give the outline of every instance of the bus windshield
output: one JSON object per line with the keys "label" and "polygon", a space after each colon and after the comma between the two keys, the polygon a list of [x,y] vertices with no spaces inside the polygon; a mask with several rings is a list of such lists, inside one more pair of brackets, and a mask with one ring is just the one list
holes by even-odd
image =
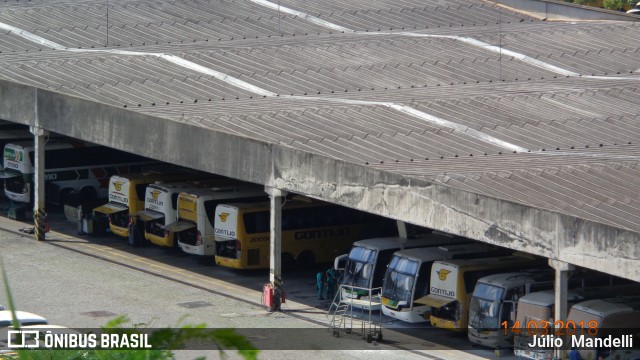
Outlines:
{"label": "bus windshield", "polygon": [[472,317],[469,325],[477,329],[497,329],[500,322],[499,315],[499,309],[504,293],[504,288],[482,283],[478,283],[475,288],[471,301],[470,308],[470,313]]}
{"label": "bus windshield", "polygon": [[419,267],[419,262],[395,256],[392,260],[385,276],[383,295],[386,298],[396,301],[404,301],[408,304],[412,302],[412,293],[414,280]]}
{"label": "bus windshield", "polygon": [[351,251],[346,265],[345,266],[345,270],[343,284],[359,287],[369,288],[371,282],[370,280],[373,274],[373,270],[375,255],[375,251],[373,250],[360,247],[354,247]]}

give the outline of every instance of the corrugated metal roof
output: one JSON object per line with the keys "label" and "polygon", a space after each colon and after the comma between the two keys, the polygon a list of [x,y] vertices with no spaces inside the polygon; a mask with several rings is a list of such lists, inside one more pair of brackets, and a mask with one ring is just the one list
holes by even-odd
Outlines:
{"label": "corrugated metal roof", "polygon": [[[314,153],[420,179],[559,212],[640,232],[640,183],[637,175],[640,103],[639,24],[626,22],[548,23],[494,7],[483,1],[455,0],[304,1],[284,0],[280,4],[290,10],[280,13],[255,1],[128,1],[109,4],[109,43],[106,47],[106,3],[55,0],[0,4],[0,63],[1,78],[183,122]],[[9,30],[19,28],[34,35],[28,40],[26,33]],[[39,45],[40,38],[53,42]]]}

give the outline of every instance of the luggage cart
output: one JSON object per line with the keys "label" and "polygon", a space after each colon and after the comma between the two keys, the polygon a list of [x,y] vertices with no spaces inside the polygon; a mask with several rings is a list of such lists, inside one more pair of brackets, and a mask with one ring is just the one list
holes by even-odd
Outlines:
{"label": "luggage cart", "polygon": [[356,335],[358,331],[360,336],[368,343],[372,343],[375,340],[380,343],[383,339],[382,330],[382,326],[374,322],[372,318],[372,307],[370,303],[366,313],[363,307],[360,316],[353,312],[353,304],[358,301],[366,301],[353,298],[342,298],[343,288],[350,290],[352,292],[355,290],[365,290],[369,291],[369,303],[373,302],[372,291],[377,289],[368,289],[347,285],[341,285],[335,296],[329,309],[328,314],[331,318],[329,326],[329,330],[334,337],[340,337],[340,333]]}

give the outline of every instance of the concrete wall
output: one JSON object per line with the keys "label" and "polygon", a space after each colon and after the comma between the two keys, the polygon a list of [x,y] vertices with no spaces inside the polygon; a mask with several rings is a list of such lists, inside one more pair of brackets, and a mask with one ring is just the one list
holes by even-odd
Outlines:
{"label": "concrete wall", "polygon": [[561,1],[547,0],[497,0],[496,2],[511,8],[515,10],[525,12],[537,18],[551,20],[604,20],[631,21],[640,21],[640,17],[620,12],[578,5]]}
{"label": "concrete wall", "polygon": [[455,189],[439,184],[400,176],[361,165],[356,165],[293,149],[283,145],[265,143],[146,115],[128,110],[42,90],[38,90],[0,80],[0,118],[34,126],[37,116],[41,126],[48,130],[139,154],[153,158],[238,179],[271,186],[350,207],[498,245],[559,260],[640,281],[640,251],[636,245],[640,242],[640,234],[603,225],[556,213]]}

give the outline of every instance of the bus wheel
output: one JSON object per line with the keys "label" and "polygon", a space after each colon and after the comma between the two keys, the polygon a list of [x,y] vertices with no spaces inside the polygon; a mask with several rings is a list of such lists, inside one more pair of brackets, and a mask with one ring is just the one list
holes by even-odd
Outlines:
{"label": "bus wheel", "polygon": [[366,337],[366,342],[368,343],[372,343],[373,339],[371,334],[367,334]]}
{"label": "bus wheel", "polygon": [[315,264],[315,259],[313,253],[312,253],[308,251],[305,251],[298,255],[298,256],[296,260],[296,267],[300,270],[304,270],[312,268]]}
{"label": "bus wheel", "polygon": [[377,335],[377,342],[382,342],[383,338],[383,336],[382,332],[378,332]]}
{"label": "bus wheel", "polygon": [[281,258],[281,266],[283,271],[287,272],[293,270],[295,265],[295,261],[292,255],[288,253],[282,253]]}

